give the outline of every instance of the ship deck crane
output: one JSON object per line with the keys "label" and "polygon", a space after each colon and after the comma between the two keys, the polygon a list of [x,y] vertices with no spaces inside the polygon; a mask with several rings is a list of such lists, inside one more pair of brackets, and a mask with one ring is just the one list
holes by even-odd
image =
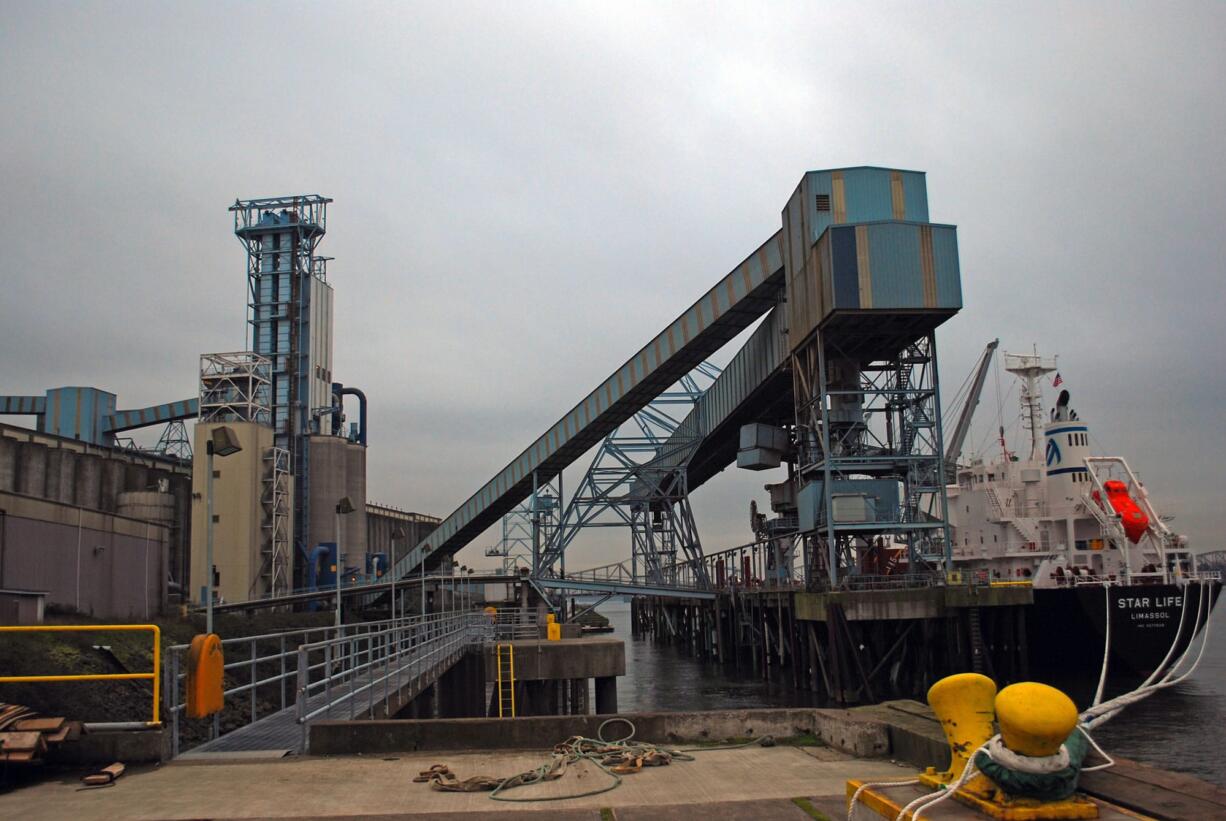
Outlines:
{"label": "ship deck crane", "polygon": [[957,459],[960,454],[969,431],[972,418],[978,405],[992,358],[999,343],[999,339],[995,339],[986,346],[979,359],[969,392],[955,428],[949,440],[944,461],[948,481],[956,481]]}

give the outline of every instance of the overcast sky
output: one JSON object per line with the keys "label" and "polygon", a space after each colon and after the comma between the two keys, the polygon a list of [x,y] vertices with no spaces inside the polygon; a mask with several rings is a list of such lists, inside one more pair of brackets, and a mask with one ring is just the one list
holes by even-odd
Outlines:
{"label": "overcast sky", "polygon": [[[324,246],[336,295],[335,377],[370,395],[369,498],[444,516],[779,227],[781,209],[804,170],[866,164],[926,170],[932,220],[958,224],[965,309],[939,331],[942,378],[952,394],[987,341],[1060,355],[1060,370],[1101,451],[1123,453],[1142,473],[1156,502],[1201,549],[1220,549],[1226,467],[1223,261],[1226,257],[1226,4],[838,4],[236,3],[70,4],[6,0],[0,7],[0,272],[0,394],[36,393],[67,383],[105,387],[130,408],[196,395],[197,355],[244,346],[245,261],[226,209],[236,198],[317,192],[334,198]],[[727,470],[694,497],[707,551],[748,541],[748,499],[775,476]],[[576,548],[569,568],[625,558],[629,540]],[[981,441],[997,408],[992,385],[974,439]],[[476,564],[487,535],[459,557]],[[586,463],[566,473],[572,488]]]}

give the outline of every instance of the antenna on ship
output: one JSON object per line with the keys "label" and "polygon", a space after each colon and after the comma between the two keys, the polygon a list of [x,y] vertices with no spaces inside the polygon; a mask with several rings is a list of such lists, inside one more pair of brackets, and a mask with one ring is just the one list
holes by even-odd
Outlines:
{"label": "antenna on ship", "polygon": [[1055,358],[1043,358],[1038,355],[1036,346],[1033,354],[1013,354],[1005,353],[1005,366],[1007,371],[1016,375],[1022,379],[1021,402],[1025,427],[1030,431],[1031,441],[1029,460],[1036,460],[1039,446],[1039,434],[1043,426],[1041,390],[1038,385],[1039,378],[1057,369]]}

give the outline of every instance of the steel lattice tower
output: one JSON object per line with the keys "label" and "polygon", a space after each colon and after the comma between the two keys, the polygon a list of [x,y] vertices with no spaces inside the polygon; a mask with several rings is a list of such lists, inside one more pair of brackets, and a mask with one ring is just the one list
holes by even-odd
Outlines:
{"label": "steel lattice tower", "polygon": [[326,232],[326,210],[331,200],[318,194],[237,201],[229,210],[234,213],[234,231],[247,252],[249,349],[271,361],[271,422],[276,446],[288,452],[288,467],[294,477],[293,540],[304,558],[308,547],[310,479],[308,435],[330,426],[329,416],[332,405],[331,341],[332,291],[326,276],[327,257],[318,255],[318,246]]}

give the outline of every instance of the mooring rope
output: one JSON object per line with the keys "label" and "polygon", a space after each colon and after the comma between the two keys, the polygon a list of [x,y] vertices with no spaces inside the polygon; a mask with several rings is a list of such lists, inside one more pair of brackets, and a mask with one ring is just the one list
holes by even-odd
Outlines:
{"label": "mooring rope", "polygon": [[[693,761],[694,757],[688,753],[745,748],[751,745],[772,746],[776,743],[772,737],[764,736],[738,744],[682,749],[667,749],[651,743],[634,740],[637,730],[633,722],[623,717],[613,717],[599,724],[596,738],[573,736],[555,746],[549,760],[535,768],[506,778],[499,778],[480,775],[461,780],[444,765],[437,765],[421,773],[416,780],[420,782],[428,781],[433,789],[441,791],[464,792],[488,791],[492,800],[515,802],[555,801],[593,796],[615,789],[622,784],[622,776],[639,772],[645,767],[664,766],[676,761]],[[611,778],[608,784],[584,792],[553,796],[513,797],[504,794],[511,790],[562,778],[570,766],[583,761],[589,762]],[[628,735],[612,740],[604,738],[607,726],[623,722],[629,729]]]}
{"label": "mooring rope", "polygon": [[[1105,762],[1091,767],[1082,767],[1080,772],[1090,772],[1114,766],[1114,760],[1091,735],[1089,731],[1116,716],[1125,708],[1142,700],[1159,691],[1183,683],[1198,667],[1208,645],[1212,620],[1212,586],[1202,579],[1197,582],[1199,596],[1190,639],[1187,646],[1176,661],[1168,669],[1167,664],[1178,648],[1186,621],[1189,583],[1185,588],[1179,625],[1175,638],[1161,662],[1140,686],[1129,692],[1102,702],[1111,647],[1109,590],[1103,585],[1107,604],[1107,619],[1102,666],[1093,704],[1079,715],[1077,729]],[[1068,751],[1064,744],[1054,756],[1036,757],[1020,756],[1004,746],[998,733],[971,754],[958,779],[939,791],[920,796],[902,808],[896,817],[896,821],[903,821],[909,812],[913,821],[918,821],[920,814],[950,797],[979,771],[973,762],[980,753],[984,753],[996,763],[1011,770],[1035,774],[1054,773],[1068,766]],[[865,789],[880,786],[907,786],[919,783],[918,778],[899,781],[866,782],[859,787],[850,799],[848,807],[848,821],[852,821],[855,807]],[[1177,673],[1192,652],[1198,633],[1201,629],[1201,644],[1190,667],[1182,673]]]}

